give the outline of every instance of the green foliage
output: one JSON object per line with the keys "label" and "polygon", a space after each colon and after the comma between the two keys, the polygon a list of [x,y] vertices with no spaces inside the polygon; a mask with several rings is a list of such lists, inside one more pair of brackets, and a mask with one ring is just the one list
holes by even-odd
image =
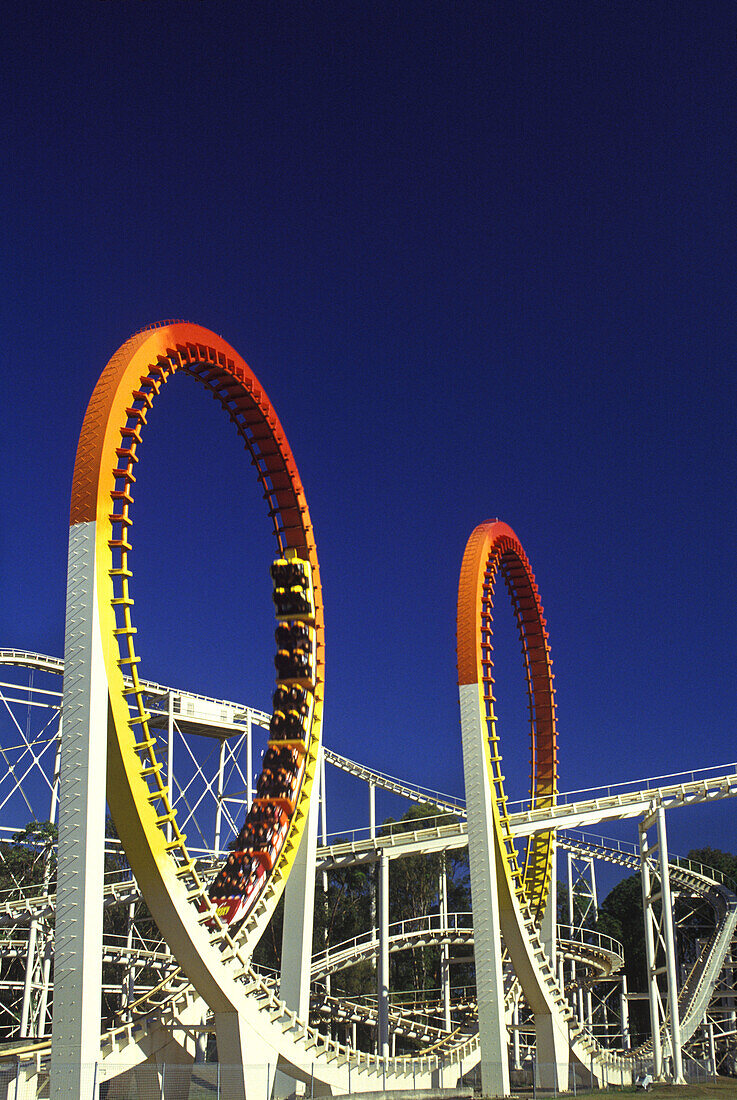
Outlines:
{"label": "green foliage", "polygon": [[690,861],[714,868],[726,876],[737,887],[737,856],[717,849],[706,847],[689,851],[686,858]]}
{"label": "green foliage", "polygon": [[55,885],[57,827],[51,823],[34,821],[29,823],[20,831],[13,835],[11,842],[0,843],[0,891],[18,892],[29,887],[42,885],[44,881]]}

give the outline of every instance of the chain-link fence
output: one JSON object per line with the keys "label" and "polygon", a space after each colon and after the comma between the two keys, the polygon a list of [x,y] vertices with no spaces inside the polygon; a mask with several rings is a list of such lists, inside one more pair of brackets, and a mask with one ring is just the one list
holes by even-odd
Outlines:
{"label": "chain-link fence", "polygon": [[[314,1100],[325,1093],[325,1084],[315,1076],[312,1063],[288,1072],[267,1063],[243,1067],[209,1062],[179,1063],[167,1062],[130,1065],[103,1063],[84,1065],[80,1071],[72,1066],[55,1067],[55,1081],[51,1085],[48,1066],[37,1068],[34,1063],[6,1062],[0,1065],[0,1100],[37,1100],[49,1096],[58,1100],[150,1100],[232,1100],[246,1091],[249,1100]],[[529,1057],[520,1067],[508,1070],[510,1094],[540,1100],[562,1096],[586,1096],[601,1090],[630,1092],[636,1083],[652,1073],[652,1063],[633,1061],[629,1064],[585,1067],[578,1063],[540,1063]],[[501,1094],[503,1077],[500,1065],[480,1064],[459,1075],[458,1067],[433,1073],[430,1089],[426,1078],[417,1081],[412,1074],[394,1075],[391,1060],[369,1088],[363,1076],[346,1074],[343,1088],[333,1087],[333,1095],[365,1096],[387,1091],[404,1100],[411,1095],[456,1098]],[[685,1074],[691,1083],[714,1079],[713,1067],[690,1059]]]}

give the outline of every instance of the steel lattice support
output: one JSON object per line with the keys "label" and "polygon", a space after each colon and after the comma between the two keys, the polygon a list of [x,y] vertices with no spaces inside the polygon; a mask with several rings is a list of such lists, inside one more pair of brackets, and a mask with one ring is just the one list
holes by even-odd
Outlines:
{"label": "steel lattice support", "polygon": [[[567,857],[568,900],[568,917],[571,928],[595,925],[598,915],[598,901],[593,856],[581,856],[568,850]],[[580,1023],[587,1023],[591,1028],[593,1011],[592,998],[590,988],[585,992],[581,985],[576,986],[577,963],[571,959],[570,966],[570,975],[573,986],[571,995],[574,1011]]]}

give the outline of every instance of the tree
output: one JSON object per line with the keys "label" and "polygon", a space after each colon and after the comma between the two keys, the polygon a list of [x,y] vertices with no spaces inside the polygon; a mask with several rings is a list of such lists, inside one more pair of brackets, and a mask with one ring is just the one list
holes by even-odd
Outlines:
{"label": "tree", "polygon": [[0,844],[0,890],[22,890],[27,887],[41,885],[45,882],[55,885],[56,865],[56,847],[58,831],[55,825],[48,821],[42,822],[34,821],[29,823],[21,830],[13,835],[11,841]]}

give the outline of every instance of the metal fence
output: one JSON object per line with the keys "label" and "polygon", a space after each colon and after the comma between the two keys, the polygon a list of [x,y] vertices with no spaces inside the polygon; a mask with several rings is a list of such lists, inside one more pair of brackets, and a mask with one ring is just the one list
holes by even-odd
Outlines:
{"label": "metal fence", "polygon": [[[243,1084],[250,1100],[312,1100],[324,1092],[324,1085],[313,1077],[313,1065],[306,1065],[289,1073],[270,1064],[243,1067],[210,1062],[180,1063],[162,1062],[131,1065],[98,1063],[83,1066],[80,1079],[70,1066],[66,1086],[59,1092],[58,1083],[52,1095],[87,1100],[229,1100],[242,1093]],[[638,1075],[652,1072],[652,1064],[633,1060],[629,1065],[593,1066],[587,1068],[577,1063],[540,1063],[529,1057],[522,1065],[509,1071],[511,1094],[539,1100],[551,1098],[587,1096],[601,1090],[631,1092]],[[415,1089],[411,1074],[395,1076],[390,1059],[385,1072],[372,1082],[373,1090],[413,1092],[419,1097],[470,1097],[483,1094],[482,1079],[500,1080],[498,1065],[477,1065],[459,1078],[458,1067],[438,1070],[433,1076],[432,1089]],[[49,1067],[20,1062],[0,1064],[0,1097],[4,1100],[37,1100],[49,1096]],[[711,1066],[690,1060],[685,1072],[689,1083],[715,1079]],[[333,1095],[366,1095],[366,1080],[355,1081],[352,1088],[349,1074],[347,1089],[333,1088]]]}

